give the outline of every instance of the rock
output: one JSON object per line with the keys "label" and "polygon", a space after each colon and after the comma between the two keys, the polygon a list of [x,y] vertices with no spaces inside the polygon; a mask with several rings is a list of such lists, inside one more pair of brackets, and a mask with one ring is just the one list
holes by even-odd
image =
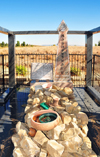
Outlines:
{"label": "rock", "polygon": [[66,105],[66,110],[69,114],[73,113],[74,107],[73,105]]}
{"label": "rock", "polygon": [[33,105],[27,105],[25,108],[25,113],[27,113],[31,110],[32,106]]}
{"label": "rock", "polygon": [[60,103],[62,106],[66,106],[64,105],[67,101],[68,103],[69,101],[68,97],[64,97],[60,99]]}
{"label": "rock", "polygon": [[53,85],[52,88],[53,89],[59,90],[59,87],[55,85]]}
{"label": "rock", "polygon": [[32,98],[32,94],[29,94],[28,97],[31,98]]}
{"label": "rock", "polygon": [[57,90],[55,89],[49,89],[49,91],[53,93],[57,92]]}
{"label": "rock", "polygon": [[33,138],[35,142],[41,145],[42,145],[48,141],[48,139],[39,129],[36,133],[35,137]]}
{"label": "rock", "polygon": [[68,95],[63,91],[57,91],[58,94],[62,97],[67,97]]}
{"label": "rock", "polygon": [[64,112],[65,108],[66,107],[57,106],[53,108],[55,109],[54,110],[60,114],[60,113]]}
{"label": "rock", "polygon": [[[83,140],[84,144],[86,145],[87,149],[91,149],[92,145],[90,139],[88,137],[84,137]],[[82,148],[83,150],[83,147]]]}
{"label": "rock", "polygon": [[69,95],[73,93],[72,89],[68,87],[66,87],[62,90],[68,95]]}
{"label": "rock", "polygon": [[85,126],[81,125],[80,128],[81,128],[83,133],[87,135],[88,131],[88,129],[87,125],[83,125]]}
{"label": "rock", "polygon": [[37,97],[33,99],[32,105],[39,104],[40,103],[40,99]]}
{"label": "rock", "polygon": [[28,127],[27,129],[26,124],[19,121],[16,125],[16,132],[17,132],[21,129],[26,130],[27,134],[28,132]]}
{"label": "rock", "polygon": [[75,107],[79,106],[78,105],[78,104],[79,103],[75,102],[71,104]]}
{"label": "rock", "polygon": [[40,157],[47,157],[47,151],[43,149],[42,148],[39,156]]}
{"label": "rock", "polygon": [[79,112],[76,116],[76,118],[81,120],[81,125],[87,125],[88,123],[88,118],[86,114],[82,112]]}
{"label": "rock", "polygon": [[25,138],[24,136],[20,143],[21,146],[25,152],[28,157],[33,157],[39,153],[40,152],[40,148],[34,143],[30,137],[25,136]]}
{"label": "rock", "polygon": [[51,96],[51,92],[50,91],[46,91],[43,93],[47,96]]}
{"label": "rock", "polygon": [[56,126],[53,130],[53,138],[54,140],[58,140],[59,138],[59,136],[62,130],[63,131],[65,128],[65,124],[63,124]]}
{"label": "rock", "polygon": [[71,116],[66,112],[62,112],[61,115],[62,121],[63,123],[68,125],[71,121]]}
{"label": "rock", "polygon": [[48,105],[53,103],[53,98],[49,96],[47,96],[46,99],[46,104]]}
{"label": "rock", "polygon": [[32,105],[33,99],[31,98],[30,97],[27,101],[28,104],[31,105]]}
{"label": "rock", "polygon": [[34,94],[35,93],[35,89],[32,85],[30,88],[30,94]]}
{"label": "rock", "polygon": [[81,107],[80,106],[76,106],[78,107],[73,108],[73,112],[75,115],[79,113],[81,111]]}
{"label": "rock", "polygon": [[20,143],[21,140],[18,134],[14,134],[11,138],[14,145],[14,147],[18,147]]}
{"label": "rock", "polygon": [[54,99],[60,99],[61,97],[57,92],[55,93],[51,93],[51,97]]}
{"label": "rock", "polygon": [[65,150],[61,156],[62,157],[75,157],[69,153]]}
{"label": "rock", "polygon": [[13,151],[13,157],[28,157],[25,153],[22,148],[15,148]]}
{"label": "rock", "polygon": [[54,140],[49,140],[47,143],[47,150],[52,157],[61,157],[61,156],[64,151],[64,146],[60,144]]}
{"label": "rock", "polygon": [[28,136],[26,130],[20,129],[18,132],[18,134],[21,140],[24,136]]}
{"label": "rock", "polygon": [[89,157],[97,157],[96,153],[93,151],[92,151],[90,155],[89,153]]}
{"label": "rock", "polygon": [[62,141],[66,141],[73,137],[74,135],[75,137],[75,133],[76,133],[74,128],[67,128],[66,130],[61,132],[60,137],[61,142]]}
{"label": "rock", "polygon": [[35,93],[36,96],[43,96],[44,95],[42,91],[43,90],[38,89]]}

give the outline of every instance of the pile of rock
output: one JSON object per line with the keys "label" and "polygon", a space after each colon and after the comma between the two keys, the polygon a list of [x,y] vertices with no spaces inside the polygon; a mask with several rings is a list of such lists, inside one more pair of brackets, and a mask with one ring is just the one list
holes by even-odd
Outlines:
{"label": "pile of rock", "polygon": [[[93,152],[90,139],[87,136],[88,128],[87,126],[88,122],[88,118],[86,114],[82,112],[80,112],[81,108],[75,100],[73,93],[73,92],[70,88],[66,87],[64,88],[60,88],[54,85],[53,84],[52,89],[46,90],[48,89],[38,90],[35,92],[33,85],[30,89],[29,99],[28,99],[26,108],[25,109],[25,123],[19,122],[17,123],[16,128],[16,132],[17,133],[12,136],[12,140],[14,145],[13,156],[16,157],[97,157],[97,155]],[[49,110],[53,110],[57,112],[59,115],[60,119],[59,123],[56,127],[51,130],[47,131],[44,131],[36,130],[36,133],[34,137],[30,136],[29,131],[30,128],[32,128],[31,123],[31,117],[34,112],[41,110],[40,103],[41,103],[44,102],[50,106]],[[59,105],[57,106],[53,106],[53,100],[56,98],[60,99],[59,100]]]}

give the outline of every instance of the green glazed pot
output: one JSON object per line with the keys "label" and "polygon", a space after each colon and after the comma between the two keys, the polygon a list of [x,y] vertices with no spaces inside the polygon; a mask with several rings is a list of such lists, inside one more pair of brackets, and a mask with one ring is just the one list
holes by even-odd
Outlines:
{"label": "green glazed pot", "polygon": [[53,121],[57,118],[57,115],[54,113],[46,113],[42,114],[40,117],[39,115],[39,119],[40,123],[47,123]]}

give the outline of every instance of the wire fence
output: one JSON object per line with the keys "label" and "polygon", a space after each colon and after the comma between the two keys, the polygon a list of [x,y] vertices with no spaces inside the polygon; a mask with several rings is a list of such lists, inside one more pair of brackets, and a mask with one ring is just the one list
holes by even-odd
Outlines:
{"label": "wire fence", "polygon": [[[27,83],[28,85],[31,79],[31,63],[53,63],[53,78],[54,80],[54,75],[56,59],[56,54],[31,54],[27,53],[29,54],[16,54],[15,57],[15,61],[16,79],[16,84],[23,84]],[[73,83],[74,87],[85,87],[86,81],[86,54],[69,54],[70,63],[71,79]],[[9,67],[8,54],[3,54],[5,55],[0,55],[0,88],[3,90],[7,88],[9,84]]]}

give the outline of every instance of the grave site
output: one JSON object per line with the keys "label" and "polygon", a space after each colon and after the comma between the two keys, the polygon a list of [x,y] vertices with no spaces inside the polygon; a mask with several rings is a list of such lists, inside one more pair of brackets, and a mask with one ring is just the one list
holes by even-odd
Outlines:
{"label": "grave site", "polygon": [[[9,71],[9,76],[5,77],[4,68],[2,65],[3,73],[3,89],[7,80],[8,80],[7,87],[5,91],[0,97],[0,114],[1,118],[0,122],[0,145],[1,157],[99,157],[100,151],[100,94],[93,88],[92,83],[93,83],[92,76],[92,68],[95,70],[95,67],[92,67],[93,58],[92,57],[92,35],[100,31],[100,28],[94,29],[90,31],[69,31],[67,26],[63,19],[58,28],[57,31],[10,31],[0,27],[0,32],[8,34],[9,44],[9,53],[8,58],[9,64],[7,64]],[[28,53],[27,60],[18,54],[19,65],[21,61],[19,60],[20,56],[23,61],[21,65],[24,65],[24,60],[27,67],[29,67],[28,75],[30,75],[30,80],[27,79],[25,75],[19,77],[15,72],[15,50],[14,45],[15,39],[15,35],[23,35],[25,34],[59,34],[57,48],[57,54],[51,57],[50,61],[45,62],[45,55],[44,58],[44,62],[42,62],[42,57],[38,61],[36,54],[31,54],[32,60],[27,61],[30,57]],[[68,48],[68,41],[67,37],[68,33],[71,34],[82,34],[86,35],[86,53],[83,60],[84,66],[82,66],[83,71],[85,69],[84,73],[84,77],[82,81],[84,81],[84,87],[80,85],[81,81],[78,87],[73,83],[75,77],[73,71],[73,75],[71,78],[70,65],[70,58]],[[75,53],[72,59],[76,65],[75,61],[81,62],[78,57],[75,59]],[[3,65],[5,64],[3,55],[1,59]],[[27,85],[23,83],[26,79],[29,81]],[[76,75],[77,82],[81,75]],[[77,74],[82,72],[76,70]],[[34,59],[36,56],[36,60]],[[77,64],[75,67],[79,65]],[[20,80],[18,83],[18,79]],[[30,65],[26,64],[29,63]]]}
{"label": "grave site", "polygon": [[81,107],[75,99],[73,88],[73,84],[71,80],[70,71],[70,66],[68,49],[68,45],[67,36],[68,28],[64,21],[62,21],[58,28],[59,35],[58,46],[56,61],[56,65],[54,73],[54,81],[53,78],[53,65],[49,63],[46,64],[42,63],[32,63],[31,70],[31,79],[37,82],[31,81],[30,86],[30,91],[28,97],[27,104],[24,111],[25,113],[24,122],[18,121],[15,128],[16,132],[11,138],[14,146],[13,157],[97,157],[96,153],[92,150],[92,143],[88,136],[87,137],[88,131],[88,117],[85,113],[81,111]]}

